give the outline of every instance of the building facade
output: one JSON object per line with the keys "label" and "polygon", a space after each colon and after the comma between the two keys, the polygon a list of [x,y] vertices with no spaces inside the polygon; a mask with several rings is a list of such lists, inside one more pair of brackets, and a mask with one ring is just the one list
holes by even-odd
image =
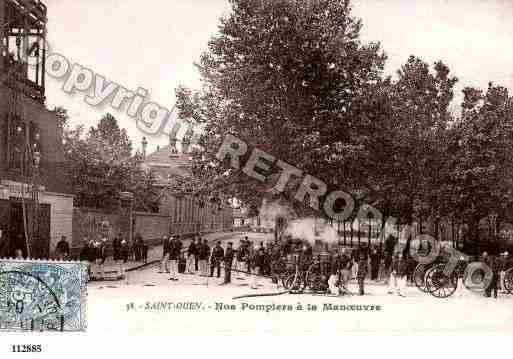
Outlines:
{"label": "building facade", "polygon": [[62,130],[54,113],[45,108],[45,39],[47,18],[45,5],[39,1],[31,0],[0,0],[0,160],[0,228],[3,240],[9,240],[9,255],[13,255],[15,249],[21,249],[25,255],[35,258],[48,257],[54,250],[57,243],[63,235],[70,239],[72,232],[73,197],[63,174],[65,164],[62,142]]}
{"label": "building facade", "polygon": [[230,230],[233,228],[233,207],[215,202],[207,198],[200,198],[191,193],[185,193],[177,189],[179,181],[188,181],[192,176],[192,160],[189,155],[179,152],[173,142],[171,144],[162,148],[158,148],[156,152],[145,156],[144,168],[152,172],[156,180],[156,185],[160,192],[159,214],[168,218],[169,228],[168,233],[187,235],[210,232]]}

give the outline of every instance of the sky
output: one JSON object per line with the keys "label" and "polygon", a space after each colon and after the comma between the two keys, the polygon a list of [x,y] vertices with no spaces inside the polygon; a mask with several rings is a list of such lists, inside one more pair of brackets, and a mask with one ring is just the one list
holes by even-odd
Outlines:
{"label": "sky", "polygon": [[[48,10],[48,39],[52,50],[131,90],[141,87],[149,90],[151,100],[171,109],[174,104],[174,89],[180,85],[199,89],[200,79],[194,64],[206,48],[209,39],[218,29],[219,17],[229,14],[230,8],[227,0],[148,0],[144,2],[133,0],[45,0]],[[461,89],[469,85],[485,89],[490,81],[513,89],[513,0],[353,0],[353,14],[362,18],[364,26],[362,34],[364,41],[379,41],[389,57],[386,72],[392,74],[413,54],[431,63],[442,59],[459,79],[454,108],[461,102]],[[67,108],[71,116],[70,125],[94,126],[105,112],[111,112],[133,140],[135,149],[139,148],[144,134],[138,129],[134,120],[121,112],[106,108],[95,108],[85,103],[83,94],[69,95],[62,91],[62,83],[47,77],[47,105],[51,108],[58,105]],[[150,152],[168,143],[165,136],[148,136]]]}

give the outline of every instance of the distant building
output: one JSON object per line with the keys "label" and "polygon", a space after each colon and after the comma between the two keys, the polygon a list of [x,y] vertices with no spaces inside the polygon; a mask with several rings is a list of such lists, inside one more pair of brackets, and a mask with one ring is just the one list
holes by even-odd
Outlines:
{"label": "distant building", "polygon": [[[170,233],[189,234],[200,232],[208,232],[233,229],[233,209],[228,205],[211,202],[208,198],[201,198],[191,193],[185,193],[176,189],[181,187],[178,183],[190,181],[192,177],[192,158],[188,155],[178,151],[175,144],[171,143],[163,148],[158,148],[156,152],[145,156],[143,168],[152,172],[156,180],[156,185],[159,189],[160,193],[159,213],[170,217]],[[143,154],[147,151],[143,140]]]}
{"label": "distant building", "polygon": [[250,218],[247,208],[243,207],[233,208],[234,228],[250,226],[253,222],[252,218]]}
{"label": "distant building", "polygon": [[[71,240],[72,228],[73,198],[62,174],[64,159],[62,143],[62,130],[59,125],[57,117],[45,107],[45,51],[44,47],[47,21],[46,7],[42,2],[33,0],[0,0],[0,210],[0,229],[4,238],[8,238],[10,246],[10,256],[18,248],[34,257],[44,257],[54,250],[57,243],[63,235]],[[26,64],[29,58],[31,65]]]}

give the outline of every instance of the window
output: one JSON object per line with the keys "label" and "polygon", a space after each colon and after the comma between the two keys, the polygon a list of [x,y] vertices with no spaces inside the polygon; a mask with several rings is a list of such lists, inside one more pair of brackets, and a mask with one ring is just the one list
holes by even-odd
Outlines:
{"label": "window", "polygon": [[21,119],[17,116],[11,116],[8,122],[8,136],[7,140],[8,156],[8,168],[12,170],[17,170],[21,171],[23,167],[24,155],[24,150],[26,134],[27,129],[25,125]]}

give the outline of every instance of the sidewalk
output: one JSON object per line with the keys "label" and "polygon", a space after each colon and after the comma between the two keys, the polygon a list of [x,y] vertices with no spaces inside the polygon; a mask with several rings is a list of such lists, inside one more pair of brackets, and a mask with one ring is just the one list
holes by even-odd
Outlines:
{"label": "sidewalk", "polygon": [[[127,261],[126,263],[115,263],[112,257],[107,258],[103,267],[103,271],[105,279],[109,278],[114,279],[120,279],[124,272],[134,271],[154,264],[161,260],[163,252],[163,245],[159,245],[149,248],[148,254],[147,263],[131,261]],[[245,232],[220,232],[216,233],[212,233],[201,236],[203,239],[207,239],[209,243],[220,240],[222,241],[232,239],[238,236],[242,236]],[[183,251],[186,251],[190,243],[190,239],[183,241]],[[90,268],[95,272],[97,272],[97,266],[93,263]]]}

